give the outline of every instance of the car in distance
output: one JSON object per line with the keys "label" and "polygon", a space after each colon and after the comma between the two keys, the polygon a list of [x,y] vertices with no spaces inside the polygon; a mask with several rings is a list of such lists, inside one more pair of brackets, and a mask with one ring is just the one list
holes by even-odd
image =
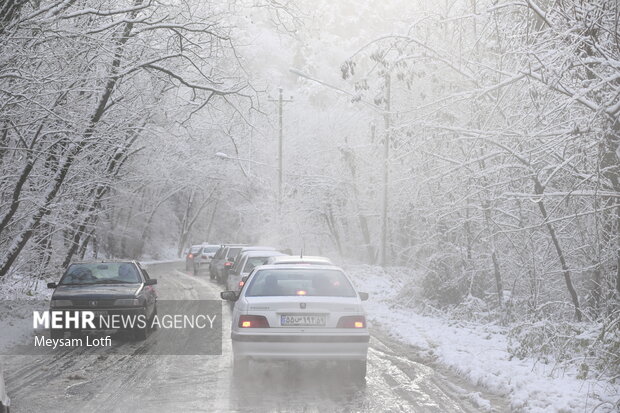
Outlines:
{"label": "car in distance", "polygon": [[0,413],[9,413],[10,405],[10,400],[6,392],[5,383],[4,381],[2,368],[0,366]]}
{"label": "car in distance", "polygon": [[229,269],[232,267],[234,258],[245,244],[229,244],[223,246],[215,255],[211,263],[209,268],[211,279],[217,279],[218,282],[224,282]]}
{"label": "car in distance", "polygon": [[197,244],[199,245],[193,245],[187,250],[185,260],[185,271],[189,271],[193,269],[194,259],[201,249],[202,248],[202,244]]}
{"label": "car in distance", "polygon": [[[75,311],[93,311],[97,317],[114,315],[118,314],[124,316],[131,315],[144,317],[148,320],[152,320],[157,312],[156,302],[158,297],[153,286],[157,284],[157,280],[150,278],[146,270],[134,261],[105,262],[92,262],[74,263],[69,266],[58,283],[47,283],[48,288],[54,289],[50,302],[50,310]],[[148,323],[144,323],[144,328],[135,327],[132,331],[136,338],[140,340],[146,340],[148,333]],[[64,338],[65,330],[57,329],[50,329],[51,338]]]}
{"label": "car in distance", "polygon": [[247,369],[250,360],[331,360],[344,363],[353,379],[361,382],[365,380],[369,337],[362,301],[368,298],[368,293],[357,292],[343,270],[334,266],[304,265],[266,265],[255,269],[238,295],[235,291],[225,291],[220,294],[222,299],[235,302],[233,310],[231,334],[234,361],[233,373],[237,375]]}
{"label": "car in distance", "polygon": [[320,256],[300,256],[285,255],[281,256],[276,256],[270,257],[267,263],[268,265],[297,264],[324,265],[333,265],[332,261],[329,258]]}
{"label": "car in distance", "polygon": [[255,267],[266,264],[270,257],[285,256],[283,253],[276,251],[258,251],[252,250],[244,252],[237,258],[228,274],[227,285],[227,290],[238,291],[240,290],[242,286],[243,278],[248,276]]}
{"label": "car in distance", "polygon": [[266,246],[260,246],[252,245],[250,246],[244,246],[236,253],[237,254],[232,256],[232,261],[235,262],[241,255],[242,254],[249,251],[276,251],[276,247]]}
{"label": "car in distance", "polygon": [[210,263],[213,258],[220,247],[219,245],[212,245],[206,244],[202,245],[193,258],[193,268],[194,274],[197,274],[200,270],[202,268]]}

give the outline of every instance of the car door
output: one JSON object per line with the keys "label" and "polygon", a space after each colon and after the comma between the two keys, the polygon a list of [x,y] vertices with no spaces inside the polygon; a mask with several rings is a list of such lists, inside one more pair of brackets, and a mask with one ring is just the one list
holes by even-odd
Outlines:
{"label": "car door", "polygon": [[228,276],[227,285],[227,289],[237,291],[239,288],[238,284],[241,279],[241,274],[246,262],[247,262],[249,256],[244,254],[235,262]]}

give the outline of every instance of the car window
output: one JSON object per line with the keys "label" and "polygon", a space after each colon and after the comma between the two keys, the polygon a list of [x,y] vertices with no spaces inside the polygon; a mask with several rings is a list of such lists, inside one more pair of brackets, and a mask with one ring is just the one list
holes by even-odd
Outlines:
{"label": "car window", "polygon": [[220,247],[217,251],[214,257],[214,259],[218,259],[222,257],[225,250],[225,247]]}
{"label": "car window", "polygon": [[226,258],[234,258],[238,253],[241,249],[241,247],[237,248],[229,248],[229,250],[226,256],[228,257]]}
{"label": "car window", "polygon": [[219,249],[219,247],[215,246],[211,246],[207,247],[204,247],[203,249],[203,253],[207,253],[209,254],[217,252]]}
{"label": "car window", "polygon": [[190,252],[193,254],[195,254],[199,252],[201,248],[200,246],[193,246],[192,248],[191,246]]}
{"label": "car window", "polygon": [[312,269],[270,269],[258,271],[252,278],[245,295],[249,297],[256,296],[332,296],[353,297],[357,295],[348,280],[340,270]]}
{"label": "car window", "polygon": [[135,265],[131,263],[86,263],[82,264],[71,264],[59,282],[60,285],[108,284],[141,283],[142,279]]}
{"label": "car window", "polygon": [[242,273],[247,273],[251,272],[254,268],[254,267],[266,264],[268,262],[269,258],[270,257],[249,257],[246,262],[243,269]]}
{"label": "car window", "polygon": [[244,264],[242,264],[245,258],[246,257],[241,256],[238,260],[235,261],[231,270],[232,273],[238,273],[239,271],[238,272],[239,268]]}

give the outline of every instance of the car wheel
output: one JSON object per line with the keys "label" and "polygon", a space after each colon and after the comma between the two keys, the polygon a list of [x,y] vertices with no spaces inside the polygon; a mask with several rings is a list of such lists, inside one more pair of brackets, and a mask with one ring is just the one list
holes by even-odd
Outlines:
{"label": "car wheel", "polygon": [[[144,328],[134,328],[134,337],[139,341],[144,341],[148,338],[149,325],[152,320],[152,318],[150,318],[147,322]],[[146,315],[146,308],[144,312]]]}
{"label": "car wheel", "polygon": [[366,379],[367,369],[367,360],[354,360],[349,362],[349,371],[353,380],[359,383],[364,383]]}
{"label": "car wheel", "polygon": [[152,314],[151,318],[149,322],[149,325],[152,326],[152,330],[157,330],[158,326],[158,324],[153,325],[153,323],[152,323],[155,318],[156,316],[157,318],[157,307],[156,304],[153,311],[153,316]]}

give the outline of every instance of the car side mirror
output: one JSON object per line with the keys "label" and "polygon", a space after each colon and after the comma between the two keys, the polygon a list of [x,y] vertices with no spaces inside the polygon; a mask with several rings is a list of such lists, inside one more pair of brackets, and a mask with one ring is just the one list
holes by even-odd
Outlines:
{"label": "car side mirror", "polygon": [[53,282],[49,282],[51,283],[47,283],[47,288],[54,289],[57,287],[57,283]]}
{"label": "car side mirror", "polygon": [[360,298],[361,301],[365,301],[368,300],[369,296],[369,294],[365,292],[359,292],[358,294]]}
{"label": "car side mirror", "polygon": [[221,299],[228,301],[237,301],[238,297],[236,292],[234,291],[224,291],[220,293]]}
{"label": "car side mirror", "polygon": [[145,280],[145,286],[149,286],[156,285],[157,283],[157,279],[147,279],[149,280]]}

